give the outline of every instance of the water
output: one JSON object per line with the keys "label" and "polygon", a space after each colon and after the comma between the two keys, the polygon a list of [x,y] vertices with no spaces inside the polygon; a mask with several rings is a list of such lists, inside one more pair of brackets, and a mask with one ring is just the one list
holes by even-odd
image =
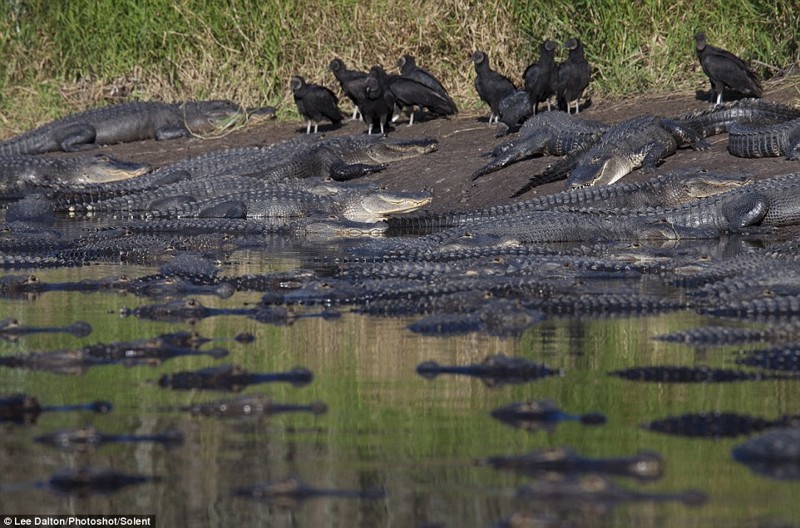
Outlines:
{"label": "water", "polygon": [[[416,336],[405,328],[414,318],[388,319],[345,314],[336,320],[300,319],[290,325],[265,325],[240,316],[212,317],[192,327],[231,352],[227,358],[183,357],[152,366],[101,366],[78,376],[0,367],[0,392],[33,394],[46,406],[108,399],[115,406],[111,414],[45,413],[32,425],[0,424],[0,514],[87,513],[156,514],[159,526],[318,526],[329,527],[490,526],[519,512],[533,512],[559,526],[783,526],[800,520],[799,483],[757,476],[729,454],[744,438],[719,441],[673,437],[641,429],[641,423],[685,412],[729,411],[773,418],[798,411],[798,382],[779,381],[686,385],[638,383],[607,376],[610,370],[654,364],[733,366],[735,347],[702,350],[653,340],[654,335],[701,325],[704,319],[690,311],[654,317],[597,319],[553,318],[534,326],[518,338],[501,339],[477,334],[448,338]],[[679,502],[634,502],[603,509],[588,506],[561,512],[548,502],[515,498],[515,490],[532,479],[478,463],[487,456],[525,453],[553,446],[569,446],[582,455],[596,457],[627,456],[644,449],[658,452],[665,460],[665,475],[656,482],[644,483],[620,477],[612,480],[626,489],[662,494],[697,489],[708,495],[708,501],[696,507]],[[0,317],[14,316],[27,325],[65,325],[82,319],[93,324],[94,332],[87,338],[45,334],[0,343],[1,355],[147,337],[190,328],[187,323],[161,323],[120,316],[120,310],[154,302],[121,293],[52,293],[0,300]],[[233,362],[252,372],[276,372],[302,365],[316,376],[310,385],[267,384],[248,387],[243,393],[262,392],[282,403],[325,402],[326,414],[292,413],[261,419],[198,418],[176,407],[237,396],[219,392],[168,390],[157,385],[160,375]],[[564,370],[564,375],[519,385],[492,388],[471,378],[443,375],[429,381],[415,373],[418,363],[467,364],[497,353],[523,357]],[[515,401],[552,399],[567,413],[601,412],[609,418],[604,426],[592,427],[564,421],[550,432],[515,429],[491,418],[490,410]],[[37,436],[89,424],[106,433],[146,435],[177,429],[184,434],[184,444],[173,448],[151,443],[109,444],[87,452],[58,450],[34,441]],[[130,486],[109,494],[66,495],[37,486],[60,469],[90,467],[156,477],[158,481]],[[235,496],[236,488],[294,477],[316,487],[345,490],[380,489],[386,495],[373,499],[321,498],[281,505]],[[242,264],[224,274],[288,269],[297,264],[295,254],[285,248],[267,255],[239,253],[232,259]],[[141,276],[154,270],[146,267],[106,265],[35,272],[41,280],[52,281],[121,274]],[[228,299],[198,297],[207,306],[234,307],[259,300],[259,294],[239,293]],[[245,331],[256,336],[248,345],[232,339]]]}

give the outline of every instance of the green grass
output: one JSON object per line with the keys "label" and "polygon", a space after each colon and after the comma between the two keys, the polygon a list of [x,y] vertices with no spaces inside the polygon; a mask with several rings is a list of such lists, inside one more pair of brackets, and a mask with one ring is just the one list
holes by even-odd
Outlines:
{"label": "green grass", "polygon": [[562,42],[573,36],[581,36],[594,69],[592,93],[606,97],[704,87],[706,82],[693,52],[693,33],[704,29],[712,45],[721,46],[751,61],[761,77],[766,79],[798,61],[800,14],[792,1],[782,0],[767,2],[742,0],[705,2],[646,0],[640,2],[586,1],[558,6],[539,0],[517,1],[505,0],[425,2],[421,0],[327,1],[232,0],[226,3],[195,0],[78,0],[67,2],[40,0],[6,0],[0,3],[0,122],[5,137],[65,114],[111,102],[130,99],[230,98],[249,106],[268,104],[281,106],[280,116],[296,117],[287,82],[295,73],[336,88],[335,82],[326,65],[336,55],[355,68],[366,69],[377,62],[390,69],[404,52],[416,55],[419,64],[439,76],[463,109],[478,108],[479,102],[472,86],[474,72],[466,57],[477,48],[489,52],[493,67],[518,80],[526,65],[537,57],[539,42],[546,37]]}

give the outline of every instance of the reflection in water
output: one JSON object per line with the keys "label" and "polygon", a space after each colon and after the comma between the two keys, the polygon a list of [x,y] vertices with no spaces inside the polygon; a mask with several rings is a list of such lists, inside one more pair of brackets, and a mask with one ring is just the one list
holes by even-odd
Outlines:
{"label": "reflection in water", "polygon": [[[640,383],[607,375],[610,371],[659,365],[731,369],[740,348],[696,348],[652,338],[705,323],[708,319],[689,310],[592,318],[573,313],[537,321],[518,337],[504,338],[476,332],[442,338],[408,331],[410,316],[380,317],[342,312],[341,317],[293,318],[275,325],[239,314],[169,322],[119,317],[122,307],[134,310],[153,301],[110,288],[90,291],[39,291],[32,297],[11,296],[2,301],[4,316],[13,316],[26,325],[64,327],[78,320],[90,321],[95,332],[87,337],[48,333],[22,336],[19,342],[0,342],[2,357],[21,356],[31,351],[72,350],[100,343],[137,342],[180,330],[226,340],[227,360],[245,373],[283,373],[299,366],[314,374],[311,384],[236,385],[244,394],[227,399],[202,390],[164,391],[157,382],[188,372],[218,372],[219,357],[182,353],[165,362],[131,362],[88,369],[78,377],[31,369],[0,368],[0,385],[4,394],[23,392],[51,405],[109,399],[114,411],[100,416],[86,410],[43,414],[27,426],[0,423],[0,472],[6,487],[46,481],[65,468],[106,468],[122,475],[159,477],[160,481],[123,487],[110,496],[87,493],[65,496],[30,488],[0,493],[2,513],[60,512],[156,514],[160,525],[379,526],[490,526],[504,519],[538,518],[575,526],[676,526],[743,525],[742,521],[798,519],[797,483],[766,479],[733,460],[730,450],[743,440],[704,441],[659,434],[640,425],[667,416],[718,411],[753,416],[779,416],[796,412],[796,381],[777,379],[720,384]],[[478,461],[493,457],[519,457],[537,450],[566,444],[583,460],[618,459],[645,450],[659,455],[664,476],[657,481],[620,484],[595,475],[546,485],[522,472],[500,471]],[[562,373],[527,383],[488,386],[475,378],[442,375],[429,381],[416,373],[422,364],[466,366],[500,354]],[[607,421],[598,428],[567,420],[556,428],[534,431],[510,428],[492,418],[492,410],[523,402],[548,401],[561,417],[603,415]],[[167,431],[180,431],[184,443],[169,449],[161,442],[119,442],[97,450],[55,450],[35,438],[89,426],[122,437],[156,437]],[[308,483],[293,489],[359,493],[380,489],[381,497],[341,499],[322,496],[285,511],[270,502],[237,497],[237,490],[255,490],[283,482]],[[76,283],[91,274],[141,276],[154,270],[104,264],[86,269],[37,270],[40,282]],[[240,276],[296,268],[299,254],[288,251],[270,257],[244,252],[235,255]],[[262,301],[258,293],[238,292],[232,296],[202,295],[199,302],[212,309],[230,309]],[[560,508],[550,499],[570,486],[590,508]],[[661,497],[678,501],[643,505],[628,502]],[[710,499],[700,506],[686,490],[699,490]],[[589,491],[605,493],[606,499],[586,498]],[[302,274],[285,272],[286,285]],[[252,342],[233,338],[251,334]]]}

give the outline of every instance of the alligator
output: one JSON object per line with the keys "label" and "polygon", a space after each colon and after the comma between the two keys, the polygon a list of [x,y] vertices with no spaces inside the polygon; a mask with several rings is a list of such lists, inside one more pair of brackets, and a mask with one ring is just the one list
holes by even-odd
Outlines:
{"label": "alligator", "polygon": [[520,472],[530,477],[537,478],[554,472],[567,475],[575,475],[589,473],[631,477],[644,481],[657,480],[663,475],[664,465],[663,459],[659,454],[649,451],[642,451],[633,456],[610,458],[597,458],[583,457],[571,448],[565,447],[554,447],[521,455],[495,456],[484,459],[480,462],[496,469],[508,469]]}
{"label": "alligator", "polygon": [[80,321],[63,327],[37,327],[23,326],[16,318],[10,317],[0,321],[0,339],[11,341],[16,341],[22,336],[39,333],[66,333],[78,337],[85,337],[92,333],[92,326],[88,323]]}
{"label": "alligator", "polygon": [[464,366],[444,366],[432,361],[424,362],[417,366],[417,373],[427,379],[433,379],[442,374],[455,374],[471,376],[479,378],[490,386],[500,386],[507,383],[512,384],[533,381],[550,376],[563,376],[563,369],[553,370],[542,364],[535,363],[525,358],[517,357],[511,357],[499,354],[486,357],[482,362]]}
{"label": "alligator", "polygon": [[728,128],[728,151],[734,156],[746,158],[776,157],[783,156],[790,160],[800,160],[800,118],[794,120],[766,126],[757,126],[735,123]]}
{"label": "alligator", "polygon": [[228,195],[220,193],[212,198],[195,200],[178,207],[168,207],[161,211],[148,211],[148,217],[193,217],[198,216],[208,218],[221,215],[225,208],[221,206],[227,203],[241,203],[244,207],[243,214],[248,218],[284,218],[307,217],[316,215],[326,217],[340,217],[353,222],[374,223],[383,220],[388,214],[398,214],[415,210],[431,202],[433,196],[428,192],[394,192],[381,189],[373,185],[342,189],[331,189],[331,185],[325,185],[314,188],[302,188],[295,186],[276,185],[267,188],[238,191],[228,191]]}
{"label": "alligator", "polygon": [[[57,210],[76,211],[130,211],[132,201],[138,208],[147,209],[141,204],[149,204],[161,198],[188,195],[196,200],[208,195],[214,196],[221,191],[230,192],[232,182],[219,177],[225,175],[235,180],[235,189],[264,188],[264,182],[274,183],[289,180],[328,177],[342,181],[385,169],[387,163],[406,159],[435,151],[439,147],[436,139],[398,140],[374,136],[344,136],[326,139],[310,145],[292,143],[288,155],[280,151],[239,154],[245,158],[237,164],[236,156],[206,156],[171,170],[175,178],[166,178],[162,171],[155,171],[147,176],[149,184],[132,188],[133,183],[108,184],[119,196],[109,198],[108,189],[87,193],[83,191],[55,199],[54,204]],[[193,174],[200,171],[198,175],[187,177],[187,173]],[[205,168],[207,162],[211,167]]]}
{"label": "alligator", "polygon": [[25,155],[0,155],[0,197],[7,199],[16,197],[31,189],[53,185],[85,184],[90,183],[98,184],[138,177],[150,171],[150,164],[121,161],[106,154],[97,154],[93,156],[82,156],[67,158],[60,158]]}
{"label": "alligator", "polygon": [[194,404],[181,408],[181,410],[188,411],[194,415],[224,418],[263,417],[289,412],[310,412],[315,415],[327,413],[327,406],[322,402],[315,402],[308,405],[288,404],[276,402],[262,393],[253,393],[231,400],[223,400]]}
{"label": "alligator", "polygon": [[86,426],[75,429],[68,429],[49,434],[36,437],[36,441],[56,448],[74,450],[92,450],[103,445],[111,443],[129,443],[150,442],[163,445],[167,447],[172,447],[183,443],[183,434],[177,430],[170,430],[160,434],[146,435],[124,435],[103,433],[91,426]]}
{"label": "alligator", "polygon": [[617,485],[607,478],[600,475],[588,475],[575,478],[554,474],[542,479],[535,480],[517,489],[516,495],[524,500],[545,504],[559,511],[586,510],[596,513],[609,511],[621,503],[649,501],[653,502],[676,501],[692,506],[702,505],[708,498],[703,492],[691,490],[679,493],[650,493],[630,490]]}
{"label": "alligator", "polygon": [[670,366],[649,366],[625,369],[609,372],[609,375],[635,381],[667,383],[715,383],[770,380],[787,379],[797,379],[791,377],[757,372],[712,368],[704,366],[700,367]]}
{"label": "alligator", "polygon": [[234,490],[235,496],[259,500],[282,508],[292,508],[305,500],[317,498],[349,498],[375,500],[385,498],[385,490],[374,488],[369,488],[362,490],[348,490],[319,488],[313,487],[295,478],[289,478],[284,480],[239,487]]}
{"label": "alligator", "polygon": [[[470,224],[478,221],[493,219],[506,215],[548,210],[577,210],[589,208],[595,211],[636,210],[659,206],[667,208],[686,204],[690,201],[714,195],[750,184],[752,180],[745,175],[709,172],[699,167],[672,171],[638,182],[619,182],[607,186],[578,188],[541,196],[516,203],[500,205],[464,212],[454,212],[437,215],[408,215],[388,219],[389,235],[410,234],[424,234],[445,228]],[[552,112],[556,115],[567,116],[562,113]]]}
{"label": "alligator", "polygon": [[734,124],[746,124],[763,125],[780,123],[800,118],[800,109],[761,99],[749,98],[717,104],[698,110],[688,112],[674,117],[673,119],[694,129],[703,137],[720,134],[728,131],[730,126]]}
{"label": "alligator", "polygon": [[580,150],[596,142],[610,127],[600,122],[577,118],[560,112],[544,112],[531,117],[522,126],[517,137],[496,147],[490,154],[494,159],[474,172],[471,178],[475,180],[484,175],[500,170],[509,165],[528,158],[539,155],[564,156]]}
{"label": "alligator", "polygon": [[0,142],[0,154],[39,154],[55,151],[72,152],[103,145],[151,139],[168,140],[211,131],[221,128],[232,122],[241,122],[246,115],[241,107],[229,101],[212,100],[180,103],[134,102],[118,104],[73,114],[12,138]]}
{"label": "alligator", "polygon": [[288,382],[297,387],[306,385],[312,381],[313,375],[310,370],[303,368],[295,368],[287,372],[269,373],[250,373],[238,366],[229,364],[192,371],[185,371],[163,375],[158,382],[161,387],[176,390],[206,389],[211,390],[240,391],[248,385],[261,383]]}
{"label": "alligator", "polygon": [[662,433],[686,437],[727,438],[751,434],[765,430],[770,428],[796,426],[800,425],[800,415],[790,416],[786,415],[774,420],[727,412],[705,412],[701,413],[690,413],[657,420],[642,424],[642,428]]}
{"label": "alligator", "polygon": [[771,478],[786,480],[800,480],[800,427],[795,426],[770,430],[759,436],[752,438],[733,448],[732,453],[734,460],[745,464],[755,472]]}
{"label": "alligator", "polygon": [[512,198],[520,196],[539,185],[568,178],[568,186],[575,187],[613,183],[637,168],[641,168],[646,171],[651,171],[665,158],[676,152],[679,146],[689,145],[696,150],[704,150],[710,148],[710,144],[703,140],[697,132],[690,127],[670,119],[651,115],[641,115],[621,122],[605,131],[601,137],[593,143],[569,155],[563,160],[549,167],[540,175],[532,177],[526,185],[512,195]]}
{"label": "alligator", "polygon": [[566,421],[578,421],[583,424],[592,426],[601,425],[606,422],[606,417],[598,413],[589,413],[582,415],[574,415],[566,413],[560,410],[554,401],[550,400],[515,402],[491,411],[492,417],[517,428],[523,428],[533,432],[545,428],[551,433],[559,422]]}
{"label": "alligator", "polygon": [[112,404],[105,401],[97,401],[85,404],[64,405],[54,406],[45,406],[40,403],[37,397],[24,394],[15,394],[8,396],[0,396],[0,422],[10,422],[22,425],[35,423],[39,416],[45,412],[57,412],[86,411],[104,414],[110,412],[112,408]]}

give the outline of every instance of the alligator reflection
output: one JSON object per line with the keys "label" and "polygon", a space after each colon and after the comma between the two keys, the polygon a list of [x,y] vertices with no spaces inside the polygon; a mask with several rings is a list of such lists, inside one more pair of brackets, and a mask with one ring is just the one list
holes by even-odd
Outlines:
{"label": "alligator reflection", "polygon": [[229,391],[240,391],[248,385],[261,383],[286,382],[298,387],[310,383],[313,378],[312,372],[304,368],[298,368],[285,372],[261,374],[250,373],[236,365],[223,365],[192,371],[185,371],[162,376],[158,381],[161,387],[177,390],[207,389]]}
{"label": "alligator reflection", "polygon": [[577,421],[585,425],[595,426],[604,424],[607,420],[604,415],[597,413],[589,413],[582,415],[574,415],[566,413],[560,410],[554,401],[550,400],[517,402],[492,410],[491,415],[495,418],[514,427],[526,429],[533,432],[544,429],[552,433],[559,422],[566,421]]}
{"label": "alligator reflection", "polygon": [[110,443],[131,443],[148,442],[160,444],[166,447],[173,447],[183,443],[184,437],[179,430],[170,430],[161,434],[147,435],[119,435],[104,433],[90,426],[74,429],[70,429],[36,437],[36,441],[50,446],[68,450],[79,450],[88,451]]}
{"label": "alligator reflection", "polygon": [[628,457],[606,458],[595,458],[583,457],[571,448],[565,447],[557,447],[521,455],[496,456],[485,459],[481,461],[497,469],[507,469],[517,471],[532,477],[541,477],[553,472],[572,476],[589,473],[597,473],[631,477],[641,480],[656,480],[662,477],[664,466],[664,462],[661,456],[654,452],[644,451]]}
{"label": "alligator reflection", "polygon": [[453,374],[470,376],[479,378],[489,387],[500,387],[507,384],[519,384],[533,381],[550,376],[563,376],[563,369],[551,369],[542,364],[538,364],[524,358],[504,356],[500,354],[486,357],[482,362],[464,366],[444,366],[432,361],[421,363],[417,368],[417,373],[427,379],[433,379],[442,374]]}
{"label": "alligator reflection", "polygon": [[0,322],[0,338],[9,341],[16,341],[22,336],[40,333],[64,333],[69,334],[75,337],[85,337],[92,333],[92,328],[90,324],[85,322],[80,321],[66,326],[58,327],[44,327],[24,326],[15,318],[6,318]]}
{"label": "alligator reflection", "polygon": [[181,356],[207,355],[217,359],[228,355],[228,350],[220,348],[199,351],[197,347],[211,340],[190,332],[176,332],[155,337],[136,340],[90,345],[79,349],[35,352],[24,354],[0,357],[0,366],[43,371],[54,373],[76,375],[84,374],[91,367],[116,364],[128,366],[141,365],[158,365],[170,359]]}
{"label": "alligator reflection", "polygon": [[316,488],[294,478],[289,478],[275,482],[269,482],[237,488],[233,493],[237,496],[259,500],[279,507],[288,508],[297,507],[302,501],[320,498],[342,498],[375,500],[384,498],[386,494],[383,490],[374,488],[359,490],[349,490]]}
{"label": "alligator reflection", "polygon": [[783,416],[774,420],[727,412],[710,412],[706,413],[691,413],[657,420],[641,425],[646,429],[667,434],[690,437],[724,438],[751,434],[771,428],[800,426],[800,415],[790,416]]}
{"label": "alligator reflection", "polygon": [[66,405],[54,406],[45,406],[41,405],[37,397],[23,394],[16,394],[14,395],[0,397],[0,422],[10,422],[22,425],[35,423],[40,415],[45,412],[55,412],[86,411],[104,414],[108,412],[112,409],[112,404],[104,401],[97,401],[85,404]]}
{"label": "alligator reflection", "polygon": [[317,402],[307,405],[289,404],[276,402],[264,394],[257,393],[230,400],[223,400],[194,404],[189,406],[181,407],[180,410],[188,411],[195,415],[225,418],[258,417],[264,417],[280,413],[295,412],[309,412],[316,415],[327,413],[327,406],[322,402]]}

